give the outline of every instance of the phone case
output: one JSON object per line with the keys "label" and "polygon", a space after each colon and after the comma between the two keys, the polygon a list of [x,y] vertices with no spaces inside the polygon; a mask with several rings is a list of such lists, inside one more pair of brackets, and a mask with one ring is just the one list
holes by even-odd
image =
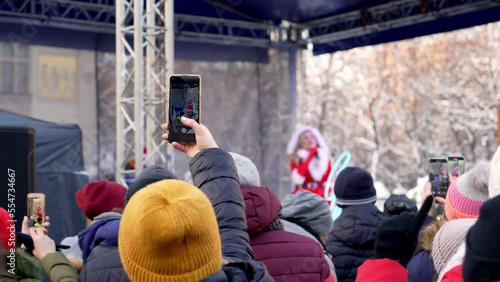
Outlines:
{"label": "phone case", "polygon": [[40,193],[29,193],[27,199],[27,209],[28,223],[29,227],[43,227],[43,223],[45,222],[45,212],[46,208],[45,204],[45,195]]}
{"label": "phone case", "polygon": [[[168,100],[169,104],[167,109],[168,113],[169,135],[168,142],[170,143],[177,142],[183,144],[196,144],[196,139],[194,134],[185,134],[185,132],[178,132],[172,129],[172,125],[174,122],[174,117],[172,117],[171,100],[170,93],[172,89],[170,85],[169,90],[169,95]],[[198,108],[197,106],[198,114],[198,122],[201,123],[202,119],[202,80],[200,75],[194,74],[175,74],[170,76],[169,81],[171,81],[171,78],[174,77],[186,76],[197,77],[199,82],[199,87]]]}
{"label": "phone case", "polygon": [[446,158],[433,158],[429,160],[429,181],[431,184],[431,190],[433,195],[445,198],[446,196],[449,184],[448,173],[448,163]]}

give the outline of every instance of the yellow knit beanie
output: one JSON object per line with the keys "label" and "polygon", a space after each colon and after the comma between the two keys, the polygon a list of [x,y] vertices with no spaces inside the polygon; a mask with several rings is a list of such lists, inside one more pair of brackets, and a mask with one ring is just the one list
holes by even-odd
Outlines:
{"label": "yellow knit beanie", "polygon": [[185,182],[177,180],[164,180],[152,184],[138,191],[127,204],[121,220],[119,232],[119,251],[123,266],[131,281],[135,282],[200,281],[219,271],[222,266],[222,251],[217,221],[211,203],[204,193],[197,188]]}

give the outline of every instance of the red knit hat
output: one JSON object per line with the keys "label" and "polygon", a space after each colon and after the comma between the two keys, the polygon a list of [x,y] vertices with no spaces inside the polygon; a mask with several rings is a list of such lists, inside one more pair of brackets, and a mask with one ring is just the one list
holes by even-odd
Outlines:
{"label": "red knit hat", "polygon": [[124,208],[124,200],[127,189],[123,186],[115,182],[102,180],[88,183],[85,187],[79,190],[76,194],[76,201],[78,205],[84,212],[87,218],[92,220],[97,216],[105,212],[109,212],[116,208]]}
{"label": "red knit hat", "polygon": [[[5,249],[9,249],[13,248],[14,245],[15,247],[15,229],[14,232],[14,236],[10,242],[10,245],[9,243],[9,239],[11,236],[11,229],[9,229],[9,225],[13,224],[12,219],[8,212],[4,209],[0,207],[0,241],[1,247]],[[11,242],[13,241],[14,243]]]}

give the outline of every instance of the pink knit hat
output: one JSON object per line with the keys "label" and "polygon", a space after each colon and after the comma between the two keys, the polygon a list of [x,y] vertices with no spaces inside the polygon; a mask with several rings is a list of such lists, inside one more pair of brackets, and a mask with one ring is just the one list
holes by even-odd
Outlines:
{"label": "pink knit hat", "polygon": [[489,178],[490,164],[483,163],[478,165],[451,183],[447,193],[445,207],[445,214],[447,219],[451,220],[463,218],[476,218],[479,216],[479,212],[481,205],[489,199],[488,184]]}

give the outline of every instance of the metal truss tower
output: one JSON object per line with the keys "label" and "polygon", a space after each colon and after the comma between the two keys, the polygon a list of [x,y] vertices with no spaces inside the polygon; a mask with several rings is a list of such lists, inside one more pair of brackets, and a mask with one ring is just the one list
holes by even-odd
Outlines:
{"label": "metal truss tower", "polygon": [[[172,161],[168,158],[170,147],[161,138],[162,131],[160,125],[166,121],[166,116],[169,75],[173,73],[174,61],[174,23],[173,0],[117,0],[116,5],[116,138],[116,181],[125,184],[125,175],[134,173],[135,177],[142,172],[144,165],[158,164],[171,169]],[[126,169],[129,160],[135,160],[134,169]]]}

